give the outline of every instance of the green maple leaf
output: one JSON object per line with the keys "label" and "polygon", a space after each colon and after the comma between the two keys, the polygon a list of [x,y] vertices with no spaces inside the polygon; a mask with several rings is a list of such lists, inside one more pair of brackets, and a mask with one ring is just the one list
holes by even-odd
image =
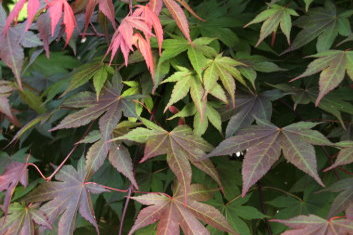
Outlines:
{"label": "green maple leaf", "polygon": [[101,91],[107,79],[109,74],[114,74],[114,69],[110,66],[103,63],[99,60],[100,61],[96,61],[80,66],[73,74],[70,81],[69,86],[64,93],[64,95],[73,90],[83,85],[92,79],[93,81],[97,96],[97,101],[98,99]]}
{"label": "green maple leaf", "polygon": [[271,60],[263,56],[257,55],[251,55],[245,52],[238,52],[235,57],[235,59],[245,64],[247,66],[237,66],[237,68],[241,73],[252,85],[254,89],[256,89],[255,85],[255,81],[259,72],[262,73],[270,73],[279,71],[283,71],[285,70],[274,63],[270,61]]}
{"label": "green maple leaf", "polygon": [[194,72],[182,67],[178,67],[179,71],[176,72],[165,80],[164,79],[163,83],[175,82],[175,84],[169,101],[164,110],[164,112],[172,105],[187,96],[188,93],[190,93],[192,99],[199,113],[203,117],[205,111],[205,107],[204,90],[202,86],[201,81],[195,76]]}
{"label": "green maple leaf", "polygon": [[238,196],[225,204],[219,203],[215,203],[211,202],[211,204],[215,206],[223,213],[224,213],[231,226],[238,232],[245,235],[252,235],[248,225],[244,220],[262,219],[268,217],[262,213],[254,207],[245,205],[244,204],[248,202],[252,194],[250,194],[243,198]]}
{"label": "green maple leaf", "polygon": [[203,83],[205,88],[206,93],[210,93],[213,94],[212,91],[216,86],[219,79],[222,83],[224,88],[228,93],[234,105],[235,98],[235,94],[234,94],[236,86],[235,81],[236,80],[238,81],[246,87],[247,87],[246,83],[240,72],[236,66],[242,65],[243,66],[247,66],[241,62],[240,62],[229,57],[226,57],[219,54],[212,60],[210,60],[204,73],[203,79]]}
{"label": "green maple leaf", "polygon": [[272,33],[277,31],[278,27],[280,27],[282,31],[285,35],[289,45],[290,43],[290,32],[292,27],[292,23],[291,16],[298,16],[295,10],[275,4],[271,4],[269,8],[258,15],[251,21],[247,25],[243,26],[246,27],[252,24],[263,22],[260,32],[260,36],[258,41],[255,46],[257,46],[268,36]]}
{"label": "green maple leaf", "polygon": [[312,75],[320,72],[319,89],[320,91],[315,103],[317,105],[319,105],[321,99],[340,84],[344,78],[346,73],[353,81],[353,52],[351,51],[330,50],[310,56],[311,58],[318,58],[309,64],[305,72],[299,76],[293,79],[294,80]]}
{"label": "green maple leaf", "polygon": [[32,204],[28,206],[18,203],[13,203],[9,208],[9,214],[6,216],[1,218],[0,221],[1,226],[0,231],[1,234],[8,234],[19,235],[21,234],[32,235],[36,234],[35,224],[46,227],[47,229],[51,229],[52,227],[47,218],[46,214],[42,211],[37,209],[38,205]]}
{"label": "green maple leaf", "polygon": [[316,123],[306,122],[295,123],[282,128],[280,128],[266,121],[257,119],[258,125],[254,125],[248,128],[240,130],[236,136],[224,140],[210,153],[206,157],[225,155],[230,155],[242,151],[247,150],[242,168],[243,184],[243,188],[242,195],[244,196],[250,187],[266,174],[274,163],[279,159],[282,150],[284,156],[287,160],[298,168],[311,176],[321,185],[323,184],[317,172],[317,168],[315,154],[315,150],[312,144],[319,145],[331,145],[330,141],[319,132],[309,129],[317,125]]}
{"label": "green maple leaf", "polygon": [[325,7],[319,7],[311,9],[308,13],[309,15],[301,16],[297,21],[293,23],[303,29],[297,34],[297,35],[292,43],[289,48],[282,53],[282,54],[298,49],[312,41],[317,38],[316,48],[318,52],[322,52],[329,49],[338,35],[347,36],[351,33],[351,27],[348,19],[353,13],[352,9],[339,14],[337,14],[336,7],[331,1],[325,1]]}
{"label": "green maple leaf", "polygon": [[98,233],[98,226],[94,214],[90,193],[98,194],[106,191],[105,189],[95,185],[96,184],[85,184],[86,173],[85,170],[84,161],[80,160],[78,164],[78,170],[76,170],[70,165],[66,165],[59,171],[55,177],[57,181],[53,182],[47,182],[43,183],[23,199],[27,202],[47,202],[39,208],[46,214],[50,223],[55,222],[58,217],[60,217],[58,225],[58,235],[66,235],[73,234],[75,228],[76,218],[78,213],[95,227]]}
{"label": "green maple leaf", "polygon": [[162,63],[173,58],[186,51],[190,62],[193,67],[199,76],[201,74],[207,61],[207,58],[216,56],[217,52],[216,50],[208,45],[216,39],[214,38],[204,37],[200,37],[191,42],[188,41],[183,38],[168,39],[164,40],[163,45],[163,52],[158,63]]}
{"label": "green maple leaf", "polygon": [[221,124],[222,124],[221,116],[217,110],[216,111],[217,104],[213,102],[207,102],[206,106],[205,115],[205,119],[201,120],[201,115],[197,110],[194,104],[192,103],[185,105],[183,109],[168,119],[169,120],[171,120],[177,118],[183,118],[185,117],[194,116],[194,120],[193,124],[194,130],[195,135],[201,136],[204,134],[208,127],[210,122],[221,134],[222,132],[222,128]]}
{"label": "green maple leaf", "polygon": [[201,156],[212,149],[212,146],[200,137],[194,135],[192,129],[185,125],[178,126],[169,132],[149,121],[145,119],[142,119],[144,124],[149,128],[139,127],[120,137],[116,138],[116,140],[129,140],[141,143],[146,143],[144,152],[144,156],[140,162],[143,162],[154,157],[165,154],[167,155],[167,163],[177,178],[179,183],[184,190],[184,192],[187,192],[191,183],[192,172],[190,162],[195,166],[209,175],[220,185],[221,185],[219,176],[213,164],[210,160],[204,161],[200,161]]}
{"label": "green maple leaf", "polygon": [[184,200],[185,191],[184,193],[181,186],[174,190],[174,195],[170,198],[163,195],[149,194],[133,197],[132,198],[140,203],[148,206],[140,211],[136,220],[128,235],[133,234],[136,230],[159,221],[157,227],[157,234],[171,234],[180,235],[180,226],[184,233],[185,234],[210,234],[208,230],[198,221],[200,220],[220,230],[233,234],[237,234],[228,223],[225,217],[215,208],[199,201],[207,201],[210,197],[209,192],[201,185],[191,185],[189,191],[186,192],[188,200],[186,204]]}

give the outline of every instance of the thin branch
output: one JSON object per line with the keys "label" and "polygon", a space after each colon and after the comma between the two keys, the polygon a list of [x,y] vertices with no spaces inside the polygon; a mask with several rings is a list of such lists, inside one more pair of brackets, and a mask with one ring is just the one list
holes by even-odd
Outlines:
{"label": "thin branch", "polygon": [[122,235],[123,233],[123,227],[126,215],[127,210],[131,197],[133,185],[131,184],[129,187],[128,192],[122,214],[119,227],[119,235]]}
{"label": "thin branch", "polygon": [[292,197],[298,200],[299,201],[303,202],[303,199],[297,196],[296,195],[286,191],[279,188],[268,186],[262,186],[262,189],[267,190],[265,189],[269,189],[277,191],[287,195],[288,196]]}
{"label": "thin branch", "polygon": [[118,192],[127,193],[128,191],[129,190],[125,190],[111,187],[103,185],[93,182],[87,182],[83,183],[86,185],[87,184],[91,184],[99,186],[106,189]]}
{"label": "thin branch", "polygon": [[[257,186],[259,194],[259,199],[261,210],[263,214],[266,214],[266,212],[264,204],[264,200],[263,193],[262,189],[263,189],[262,185],[259,183],[257,183]],[[269,224],[267,219],[264,219],[264,221],[266,225],[268,232],[269,235],[272,235],[273,233],[271,228]]]}
{"label": "thin branch", "polygon": [[42,179],[43,178],[46,182],[47,181],[47,177],[45,177],[43,173],[41,171],[38,166],[33,163],[27,163],[27,166],[33,166],[37,171],[40,175]]}
{"label": "thin branch", "polygon": [[46,178],[46,181],[51,181],[52,179],[63,166],[66,162],[71,156],[74,152],[77,149],[78,145],[74,145],[74,146],[69,153],[65,158],[60,164],[49,177]]}

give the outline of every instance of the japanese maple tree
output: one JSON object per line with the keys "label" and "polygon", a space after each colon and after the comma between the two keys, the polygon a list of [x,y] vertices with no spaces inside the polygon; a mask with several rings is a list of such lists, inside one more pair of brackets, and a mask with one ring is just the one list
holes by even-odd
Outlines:
{"label": "japanese maple tree", "polygon": [[240,0],[44,0],[3,0],[0,9],[0,235],[60,234],[162,234],[167,235],[190,234],[290,235],[319,234],[353,234],[353,36],[352,27],[353,4],[351,0],[274,0],[262,1]]}

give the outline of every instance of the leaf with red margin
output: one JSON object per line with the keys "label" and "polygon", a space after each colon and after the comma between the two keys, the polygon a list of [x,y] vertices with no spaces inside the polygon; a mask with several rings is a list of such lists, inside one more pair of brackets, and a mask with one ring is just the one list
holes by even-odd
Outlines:
{"label": "leaf with red margin", "polygon": [[90,193],[97,194],[107,191],[105,189],[93,184],[85,184],[86,173],[84,163],[81,158],[78,164],[78,170],[74,169],[71,165],[65,165],[54,178],[59,181],[51,182],[47,182],[43,183],[37,188],[24,198],[24,201],[33,203],[34,202],[46,202],[40,208],[47,216],[50,223],[54,223],[60,215],[58,226],[58,235],[66,235],[73,234],[75,227],[76,218],[78,213],[95,227],[98,233],[98,226],[95,217]]}
{"label": "leaf with red margin", "polygon": [[315,215],[311,215],[305,216],[306,215],[302,215],[286,220],[282,220],[274,219],[269,221],[281,223],[293,229],[282,233],[282,235],[317,235],[340,234],[353,234],[353,221],[351,220],[339,218],[334,218],[327,220],[322,218]]}
{"label": "leaf with red margin", "polygon": [[264,120],[256,119],[258,125],[254,125],[239,131],[237,135],[226,139],[219,144],[213,151],[203,158],[207,158],[213,156],[228,155],[247,150],[244,160],[242,169],[243,185],[242,196],[245,196],[250,187],[254,184],[266,174],[278,159],[282,150],[284,157],[291,163],[315,179],[319,184],[324,186],[317,172],[317,168],[314,145],[333,145],[330,141],[318,131],[309,129],[316,126],[318,123],[304,122],[299,122],[280,128]]}
{"label": "leaf with red margin", "polygon": [[27,165],[26,163],[16,162],[11,162],[11,163],[7,165],[4,172],[0,177],[0,191],[6,191],[4,202],[2,208],[5,213],[6,213],[11,200],[12,195],[18,183],[22,183],[21,184],[26,187],[28,184],[28,174]]}
{"label": "leaf with red margin", "polygon": [[188,41],[191,42],[190,32],[189,27],[188,21],[184,12],[182,8],[173,0],[163,0],[163,1],[165,5],[168,9],[175,21],[177,25]]}
{"label": "leaf with red margin", "polygon": [[183,192],[182,187],[177,187],[172,198],[164,195],[149,194],[133,197],[132,198],[140,203],[149,206],[141,210],[134,224],[129,233],[129,235],[133,234],[136,230],[158,221],[157,234],[170,234],[176,235],[180,234],[180,226],[184,233],[185,234],[193,234],[208,235],[210,233],[199,220],[200,220],[220,230],[233,234],[237,234],[228,223],[226,219],[218,210],[211,206],[203,203],[198,202],[210,198],[204,195],[210,193],[201,185],[191,185],[190,190],[186,192],[188,199],[188,203],[185,204],[184,197],[185,192]]}
{"label": "leaf with red margin", "polygon": [[314,105],[318,106],[322,98],[339,85],[343,80],[346,74],[346,72],[352,81],[353,79],[353,51],[331,50],[325,51],[308,57],[317,58],[310,63],[307,67],[306,71],[302,74],[291,80],[292,81],[315,74],[320,72],[319,86],[320,90],[319,94]]}
{"label": "leaf with red margin", "polygon": [[144,124],[148,127],[148,129],[139,127],[116,139],[123,140],[129,140],[141,143],[146,143],[144,152],[144,156],[140,162],[143,162],[159,155],[167,154],[167,161],[171,169],[176,176],[180,185],[184,188],[184,192],[187,192],[191,182],[191,167],[189,161],[198,168],[203,171],[211,177],[221,186],[221,181],[213,163],[209,160],[203,161],[199,161],[201,156],[212,148],[212,146],[200,137],[194,135],[192,129],[185,125],[178,126],[169,132],[154,124],[147,120],[143,119]]}
{"label": "leaf with red margin", "polygon": [[138,189],[138,185],[134,176],[133,165],[130,155],[130,154],[127,148],[121,144],[117,144],[113,143],[110,148],[109,155],[109,160],[112,165],[121,173],[128,178],[135,188]]}

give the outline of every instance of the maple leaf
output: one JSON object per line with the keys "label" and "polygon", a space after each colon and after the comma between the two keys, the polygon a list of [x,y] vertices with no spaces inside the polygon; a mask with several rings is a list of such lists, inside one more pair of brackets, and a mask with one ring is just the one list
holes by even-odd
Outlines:
{"label": "maple leaf", "polygon": [[191,182],[192,170],[189,161],[195,166],[209,175],[221,186],[221,182],[219,176],[213,164],[210,160],[203,161],[199,161],[201,156],[212,148],[211,145],[200,137],[194,135],[191,129],[185,125],[178,126],[169,132],[149,121],[145,119],[141,119],[148,128],[139,127],[120,137],[116,138],[116,140],[129,140],[141,143],[146,143],[143,159],[139,162],[143,162],[149,159],[160,155],[167,154],[167,163],[177,178],[184,192],[188,192]]}
{"label": "maple leaf", "polygon": [[347,71],[348,76],[353,80],[353,52],[351,51],[330,50],[310,56],[308,57],[317,58],[309,64],[305,72],[299,76],[293,79],[292,81],[315,74],[321,72],[320,75],[319,85],[320,91],[315,103],[317,107],[319,104],[321,99],[340,84],[344,78]]}
{"label": "maple leaf", "polygon": [[234,92],[236,87],[234,79],[235,79],[245,86],[247,87],[246,83],[242,76],[240,71],[235,67],[241,65],[246,66],[246,65],[229,57],[225,57],[220,54],[213,59],[209,62],[207,67],[205,70],[203,78],[203,83],[205,87],[206,92],[209,93],[215,86],[218,80],[222,80],[221,81],[225,89],[231,97],[232,103],[234,106],[235,102],[235,96]]}
{"label": "maple leaf", "polygon": [[[131,15],[124,18],[119,26],[113,35],[111,43],[105,55],[111,53],[111,57],[110,61],[112,61],[116,53],[120,49],[123,55],[125,62],[126,67],[128,63],[128,58],[130,53],[133,49],[134,39],[133,41],[134,30],[140,30],[144,35],[147,40],[153,35],[151,31],[150,24],[147,24],[144,17]],[[154,61],[146,61],[149,66]]]}
{"label": "maple leaf", "polygon": [[239,197],[237,200],[233,200],[224,205],[223,203],[217,203],[217,208],[219,208],[221,212],[223,212],[225,215],[230,224],[231,225],[240,233],[246,235],[251,235],[250,229],[249,228],[247,224],[244,220],[261,219],[268,217],[262,213],[256,208],[251,206],[245,205],[244,204],[249,201],[250,197],[251,199],[251,194],[250,194],[243,198]]}
{"label": "maple leaf", "polygon": [[12,203],[9,209],[9,214],[5,217],[0,218],[1,229],[0,227],[0,233],[7,235],[13,234],[17,234],[36,235],[35,224],[43,226],[49,229],[53,229],[51,225],[47,219],[45,213],[37,209],[38,206],[34,204],[28,206],[18,203]]}
{"label": "maple leaf", "polygon": [[275,98],[271,92],[264,92],[266,93],[257,94],[251,95],[253,94],[244,95],[240,94],[235,98],[236,108],[231,111],[227,111],[226,115],[228,116],[232,115],[228,123],[226,130],[226,136],[229,137],[236,133],[240,129],[247,127],[253,123],[255,119],[254,117],[265,120],[270,120],[272,113],[272,105],[271,100],[274,100]]}
{"label": "maple leaf", "polygon": [[93,14],[95,8],[97,4],[99,5],[99,9],[109,20],[112,24],[115,30],[116,26],[115,17],[115,13],[114,6],[112,0],[97,0],[99,1],[93,0],[88,0],[86,7],[85,16],[85,22],[84,31],[86,31],[90,22],[90,20]]}
{"label": "maple leaf", "polygon": [[271,4],[269,8],[257,15],[254,19],[243,27],[246,27],[252,24],[263,22],[260,33],[260,36],[257,43],[256,42],[256,47],[268,36],[272,33],[277,31],[278,27],[280,27],[282,31],[285,35],[289,45],[290,43],[290,33],[292,26],[291,16],[298,16],[295,10],[275,4]]}
{"label": "maple leaf", "polygon": [[0,113],[3,113],[14,125],[19,126],[20,126],[20,124],[16,117],[12,113],[8,98],[15,89],[14,85],[11,82],[3,80],[0,80]]}
{"label": "maple leaf", "polygon": [[16,20],[16,22],[19,15],[19,14],[23,7],[24,7],[25,3],[27,3],[27,21],[25,29],[27,31],[32,24],[37,12],[41,6],[40,0],[20,0],[18,1],[17,1],[13,9],[10,13],[6,20],[6,21],[4,29],[4,33],[7,33],[10,27],[12,22]]}
{"label": "maple leaf", "polygon": [[344,211],[346,212],[346,217],[350,219],[353,219],[353,186],[353,178],[347,178],[338,181],[326,188],[322,190],[319,191],[322,192],[339,192],[339,193],[333,201],[328,216],[331,217],[336,215]]}
{"label": "maple leaf", "polygon": [[312,41],[316,38],[318,38],[316,46],[318,52],[323,52],[331,47],[336,37],[340,34],[343,36],[348,36],[351,32],[351,27],[348,18],[353,14],[350,10],[337,14],[335,4],[329,1],[325,1],[325,7],[319,7],[311,9],[308,15],[301,16],[294,24],[298,27],[303,28],[297,35],[292,43],[289,48],[281,54],[284,54],[289,52],[300,48]]}
{"label": "maple leaf", "polygon": [[49,14],[51,19],[51,34],[53,35],[55,34],[55,30],[58,24],[60,19],[63,17],[63,23],[65,26],[66,40],[66,44],[68,44],[70,40],[74,30],[77,24],[76,21],[73,11],[69,4],[66,0],[52,0],[47,4]]}
{"label": "maple leaf", "polygon": [[[149,27],[149,28],[154,30],[158,45],[159,51],[160,54],[161,52],[163,40],[163,31],[161,23],[158,17],[159,13],[159,8],[158,6],[156,10],[156,5],[152,3],[154,1],[150,1],[146,6],[140,5],[136,5],[137,9],[132,13],[136,16],[140,16],[140,17],[144,18],[144,20]],[[148,41],[151,39],[149,37],[145,39]]]}
{"label": "maple leaf", "polygon": [[81,66],[75,71],[71,78],[70,83],[68,87],[65,91],[62,96],[66,95],[69,92],[83,85],[92,79],[96,91],[97,99],[98,101],[99,99],[100,93],[105,83],[108,78],[108,75],[114,74],[115,73],[114,69],[110,66],[101,62],[100,60],[95,60],[94,62],[88,63]]}
{"label": "maple leaf", "polygon": [[346,219],[338,219],[334,218],[327,220],[322,218],[315,215],[309,215],[307,216],[302,215],[286,220],[282,220],[274,219],[270,221],[275,222],[282,223],[293,229],[282,233],[282,235],[294,235],[298,234],[313,235],[340,234],[351,234],[353,231],[353,221]]}
{"label": "maple leaf", "polygon": [[1,176],[0,174],[0,191],[2,191],[6,190],[6,192],[2,208],[6,213],[10,203],[12,195],[18,183],[22,183],[21,184],[26,187],[28,184],[28,174],[27,165],[26,163],[16,162],[12,162],[6,166],[5,170]]}
{"label": "maple leaf", "polygon": [[[335,116],[340,122],[344,128],[345,124],[342,118],[341,112],[345,112],[349,114],[353,114],[353,105],[347,101],[351,100],[347,95],[341,96],[342,92],[349,94],[351,92],[350,89],[344,90],[341,88],[330,93],[321,99],[320,103],[319,103],[317,107]],[[270,85],[274,87],[283,91],[287,94],[290,94],[292,99],[294,102],[294,110],[297,108],[298,104],[307,104],[310,102],[316,103],[315,102],[319,93],[314,89],[310,87],[300,88],[294,86],[290,86],[287,84],[278,84],[274,85]]]}
{"label": "maple leaf", "polygon": [[74,107],[86,107],[81,110],[67,116],[55,127],[50,130],[52,131],[68,128],[74,128],[79,127],[85,125],[98,118],[99,118],[99,126],[101,133],[103,141],[105,141],[111,138],[111,135],[115,127],[121,118],[123,112],[126,117],[136,116],[134,107],[134,103],[130,97],[121,97],[122,84],[117,74],[115,74],[113,78],[114,84],[109,86],[104,90],[99,99],[94,102],[86,97],[80,103],[79,100],[83,97],[77,96],[78,100],[74,101],[72,100],[71,102],[75,103]]}
{"label": "maple leaf", "polygon": [[325,171],[327,171],[337,167],[340,166],[349,164],[353,162],[353,141],[343,141],[345,142],[336,143],[336,146],[341,147],[341,149],[338,154],[336,160],[334,164],[324,170]]}
{"label": "maple leaf", "polygon": [[66,235],[73,234],[75,227],[76,218],[78,213],[95,227],[98,233],[98,226],[94,214],[93,205],[92,205],[90,193],[97,194],[107,191],[106,190],[94,184],[85,184],[86,173],[84,163],[81,158],[78,164],[78,170],[75,170],[73,166],[69,165],[65,165],[57,174],[54,178],[58,181],[52,182],[47,182],[43,183],[23,199],[24,201],[33,203],[36,202],[46,202],[40,208],[47,216],[50,223],[56,222],[57,217],[60,217],[58,225],[58,235]]}
{"label": "maple leaf", "polygon": [[208,45],[216,39],[214,38],[204,37],[198,38],[191,42],[188,41],[180,37],[172,39],[166,39],[163,44],[163,48],[164,50],[159,60],[159,64],[176,57],[176,56],[185,51],[186,51],[190,62],[195,71],[202,81],[202,74],[206,67],[208,62],[208,58],[211,59],[217,56],[217,51]]}
{"label": "maple leaf", "polygon": [[204,90],[202,86],[201,81],[195,76],[194,72],[186,68],[182,67],[178,67],[178,71],[173,74],[161,83],[166,83],[175,82],[175,84],[170,98],[164,110],[164,112],[172,105],[184,98],[189,92],[194,103],[197,109],[201,116],[201,119],[203,119],[205,108]]}
{"label": "maple leaf", "polygon": [[283,71],[285,70],[269,60],[268,58],[262,56],[256,55],[250,55],[249,53],[245,52],[238,52],[235,57],[235,59],[245,64],[247,66],[237,66],[237,68],[241,73],[252,85],[255,90],[256,90],[255,82],[257,77],[257,72],[266,73],[270,73],[279,71]]}
{"label": "maple leaf", "polygon": [[193,103],[188,103],[190,104],[185,105],[183,109],[169,118],[167,119],[170,120],[178,117],[181,118],[192,116],[194,116],[194,120],[193,124],[194,130],[195,135],[201,136],[205,133],[210,122],[221,134],[222,132],[222,126],[221,116],[217,110],[215,109],[217,105],[213,102],[207,102],[205,110],[205,117],[202,121],[201,116],[202,115],[198,112]]}
{"label": "maple leaf", "polygon": [[211,233],[198,221],[200,220],[220,230],[233,234],[237,234],[228,223],[222,214],[218,210],[211,206],[198,201],[204,201],[209,199],[208,192],[204,189],[202,185],[191,185],[189,191],[187,191],[188,201],[187,205],[184,203],[183,198],[184,192],[179,188],[174,192],[174,196],[170,198],[164,195],[152,194],[148,194],[131,198],[144,205],[148,205],[148,207],[142,209],[129,233],[129,235],[133,234],[136,230],[159,221],[157,227],[157,234],[161,234],[176,235],[180,234],[180,226],[184,234],[203,234],[207,235]]}
{"label": "maple leaf", "polygon": [[182,0],[156,0],[160,2],[160,5],[162,1],[166,7],[175,21],[177,25],[185,37],[190,43],[191,41],[189,26],[188,21],[186,16],[180,5],[182,6],[190,13],[199,20],[204,21],[204,20],[197,15],[191,8],[187,3],[186,1]]}
{"label": "maple leaf", "polygon": [[[7,33],[0,33],[0,45],[2,45],[0,48],[0,57],[3,62],[12,69],[13,73],[21,90],[22,87],[21,78],[21,72],[24,61],[24,51],[23,47],[29,48],[36,47],[42,45],[42,43],[36,35],[32,32],[28,32],[23,33],[26,24],[22,23],[9,28]],[[5,26],[6,16],[5,10],[0,5],[0,31],[2,32]]]}
{"label": "maple leaf", "polygon": [[244,196],[250,187],[266,174],[274,163],[279,159],[282,150],[285,158],[291,163],[315,179],[319,184],[324,186],[317,172],[317,167],[315,155],[315,150],[312,144],[317,145],[331,145],[331,142],[319,132],[311,129],[317,125],[317,123],[305,122],[296,123],[280,128],[266,121],[257,119],[258,125],[254,125],[240,130],[236,136],[228,138],[223,141],[210,153],[206,157],[225,155],[230,155],[237,152],[247,150],[244,160],[242,169],[243,183],[243,187],[242,196]]}

